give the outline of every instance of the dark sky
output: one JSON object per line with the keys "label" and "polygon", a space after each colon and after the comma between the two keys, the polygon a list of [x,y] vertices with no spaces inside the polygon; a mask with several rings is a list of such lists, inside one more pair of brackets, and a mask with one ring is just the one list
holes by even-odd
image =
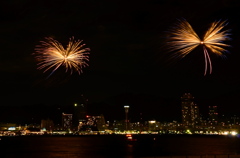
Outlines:
{"label": "dark sky", "polygon": [[[26,0],[1,1],[0,10],[0,49],[1,55],[0,60],[1,106],[48,105],[71,105],[78,100],[81,94],[88,98],[89,106],[93,104],[91,110],[96,113],[100,112],[111,113],[111,109],[123,109],[123,104],[130,104],[131,110],[136,112],[148,111],[148,115],[153,118],[165,118],[180,115],[180,98],[183,93],[188,92],[192,93],[201,109],[206,109],[210,105],[219,105],[219,111],[238,115],[240,111],[239,99],[240,95],[240,64],[239,60],[240,36],[240,3],[234,0],[201,0],[192,2],[187,0],[149,0],[145,1],[105,0],[77,0],[59,1],[45,0],[37,2]],[[203,76],[204,70],[204,59],[203,52],[194,51],[183,59],[179,61],[169,60],[169,55],[163,49],[167,30],[180,18],[185,18],[201,36],[208,27],[210,23],[218,19],[228,20],[229,24],[225,29],[231,29],[232,40],[228,42],[231,46],[225,60],[211,53],[213,71],[211,75]],[[87,47],[91,49],[89,67],[83,69],[83,73],[79,76],[76,72],[72,75],[60,70],[55,73],[49,78],[41,70],[37,70],[36,62],[33,55],[35,47],[46,37],[53,37],[65,46],[72,35],[77,39],[82,39]],[[116,111],[117,114],[124,111]]]}

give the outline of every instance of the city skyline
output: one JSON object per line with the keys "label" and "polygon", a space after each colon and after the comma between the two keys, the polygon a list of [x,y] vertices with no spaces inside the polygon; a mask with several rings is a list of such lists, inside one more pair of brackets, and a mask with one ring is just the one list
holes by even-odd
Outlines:
{"label": "city skyline", "polygon": [[[239,116],[235,115],[229,116],[219,115],[217,106],[208,106],[208,114],[204,116],[199,111],[200,109],[194,101],[194,96],[190,93],[184,93],[181,98],[181,120],[176,120],[176,119],[169,121],[150,118],[145,118],[141,112],[137,120],[132,119],[136,113],[131,113],[129,116],[129,111],[131,110],[131,106],[127,105],[122,106],[125,118],[121,117],[121,119],[117,118],[116,113],[112,112],[115,116],[113,119],[105,118],[107,113],[97,114],[97,115],[87,111],[88,108],[85,100],[82,95],[82,102],[79,102],[70,107],[60,107],[53,109],[47,108],[44,112],[44,107],[30,110],[28,109],[24,113],[24,109],[17,109],[19,115],[25,116],[21,118],[15,115],[14,114],[15,119],[11,122],[3,122],[3,120],[7,118],[1,118],[0,127],[2,136],[38,135],[43,135],[44,133],[48,135],[79,135],[124,134],[128,133],[126,136],[132,137],[128,134],[182,134],[219,135],[229,135],[236,136],[239,132]],[[31,121],[26,121],[26,117],[30,117]],[[16,109],[11,111],[14,113]]]}
{"label": "city skyline", "polygon": [[[118,1],[114,2],[108,1],[97,2],[93,1],[72,1],[57,3],[53,1],[31,2],[26,1],[3,2],[1,13],[1,43],[0,51],[2,55],[0,62],[1,81],[2,85],[1,106],[26,106],[45,105],[49,106],[58,105],[73,105],[80,95],[84,94],[90,104],[94,105],[96,113],[101,107],[107,110],[117,108],[128,103],[132,107],[138,107],[139,113],[145,110],[145,106],[150,106],[151,110],[158,111],[163,118],[167,117],[163,111],[180,108],[179,100],[183,93],[192,93],[200,109],[205,109],[209,106],[218,106],[220,110],[231,114],[240,112],[239,100],[240,94],[239,52],[240,33],[239,28],[240,24],[238,10],[239,2],[224,0],[220,2],[216,1],[204,1],[192,2],[183,0],[175,1],[140,1],[136,2]],[[165,51],[164,46],[166,31],[180,18],[184,18],[191,23],[200,37],[212,21],[222,19],[228,22],[227,29],[231,30],[232,40],[227,43],[231,46],[225,60],[210,54],[213,65],[213,74],[204,76],[204,57],[199,48],[181,60],[171,60]],[[60,70],[50,77],[46,79],[48,75],[37,69],[37,65],[33,55],[35,47],[46,37],[51,37],[66,45],[71,36],[83,40],[87,47],[91,49],[89,56],[89,66],[83,69],[83,73],[79,75],[75,73],[71,75]],[[176,109],[171,118],[178,113]]]}
{"label": "city skyline", "polygon": [[[238,120],[240,116],[238,112],[230,113],[223,110],[217,106],[209,106],[205,109],[200,108],[195,98],[191,93],[184,93],[178,101],[177,103],[172,101],[172,105],[166,107],[161,110],[157,110],[150,106],[149,105],[144,108],[139,108],[138,106],[134,106],[134,104],[124,105],[116,104],[114,107],[109,105],[89,104],[87,103],[87,99],[82,95],[78,101],[71,105],[51,105],[53,106],[45,105],[40,105],[42,104],[31,106],[1,106],[1,110],[3,111],[0,116],[0,123],[6,123],[29,124],[38,124],[43,120],[52,120],[56,124],[61,123],[62,119],[62,115],[66,115],[67,117],[71,115],[72,119],[72,125],[75,126],[80,122],[84,121],[88,116],[97,116],[102,115],[106,118],[106,122],[122,121],[125,122],[144,122],[153,120],[158,121],[162,123],[171,122],[176,122],[181,123],[187,127],[194,127],[206,121],[209,123],[219,124],[221,120],[232,120],[233,116]],[[214,122],[215,119],[218,122]]]}

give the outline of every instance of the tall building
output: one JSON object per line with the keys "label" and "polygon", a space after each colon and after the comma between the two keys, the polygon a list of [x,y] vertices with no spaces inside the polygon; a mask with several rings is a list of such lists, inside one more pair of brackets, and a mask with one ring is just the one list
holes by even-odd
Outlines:
{"label": "tall building", "polygon": [[79,122],[84,122],[86,121],[87,109],[87,99],[82,95],[81,95],[77,102],[74,104],[73,115],[73,124],[74,126],[78,126],[79,124]]}
{"label": "tall building", "polygon": [[73,115],[72,114],[68,114],[62,113],[62,126],[64,130],[70,130],[72,127],[72,117]]}
{"label": "tall building", "polygon": [[86,122],[80,122],[79,125],[79,130],[82,131],[104,131],[106,128],[106,124],[104,116],[102,114],[99,116],[91,116],[87,115],[86,118],[87,118]]}
{"label": "tall building", "polygon": [[128,130],[129,122],[128,117],[129,109],[129,105],[125,105],[124,107],[125,111],[125,130]]}
{"label": "tall building", "polygon": [[209,106],[209,123],[216,124],[218,124],[218,117],[217,106]]}
{"label": "tall building", "polygon": [[199,110],[198,106],[194,103],[194,98],[190,93],[186,93],[181,97],[182,114],[182,120],[183,126],[188,127],[190,127],[195,128],[199,123]]}

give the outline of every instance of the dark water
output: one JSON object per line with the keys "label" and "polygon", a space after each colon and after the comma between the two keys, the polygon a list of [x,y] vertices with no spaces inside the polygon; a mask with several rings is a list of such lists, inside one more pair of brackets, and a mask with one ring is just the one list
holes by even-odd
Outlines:
{"label": "dark water", "polygon": [[140,157],[173,156],[200,155],[237,154],[240,154],[240,138],[228,136],[211,136],[177,135],[137,135],[135,138],[139,141],[131,143],[127,142],[124,135],[101,135],[99,136],[32,136],[10,137],[1,137],[0,144],[0,157],[7,158],[66,158],[117,158],[131,158]]}

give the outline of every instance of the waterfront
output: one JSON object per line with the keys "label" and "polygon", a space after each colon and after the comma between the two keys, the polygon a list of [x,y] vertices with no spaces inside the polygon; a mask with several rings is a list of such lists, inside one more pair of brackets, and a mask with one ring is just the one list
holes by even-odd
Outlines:
{"label": "waterfront", "polygon": [[228,154],[235,155],[240,155],[240,138],[231,136],[217,136],[195,135],[137,135],[133,136],[138,140],[135,142],[127,142],[125,135],[90,135],[86,136],[33,136],[1,137],[0,143],[1,151],[1,157],[8,158],[13,158],[17,157],[24,158],[32,158],[30,157],[39,158],[56,158],[54,157],[62,158],[66,157],[71,158],[85,157],[90,158],[124,158],[145,157],[168,156],[205,155],[224,155]]}

